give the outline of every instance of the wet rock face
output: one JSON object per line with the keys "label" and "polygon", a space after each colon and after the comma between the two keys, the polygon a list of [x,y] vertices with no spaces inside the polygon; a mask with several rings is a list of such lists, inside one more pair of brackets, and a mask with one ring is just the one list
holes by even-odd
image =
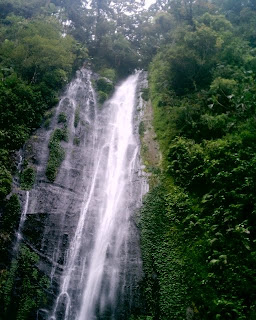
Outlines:
{"label": "wet rock face", "polygon": [[[28,143],[24,153],[37,166],[36,182],[30,193],[27,214],[23,229],[24,240],[40,256],[39,269],[50,278],[51,285],[49,292],[49,305],[38,310],[37,319],[58,320],[126,319],[133,308],[139,306],[138,285],[142,275],[138,233],[133,214],[140,207],[142,195],[146,190],[145,178],[141,177],[138,130],[139,116],[136,108],[139,104],[139,84],[144,74],[132,76],[118,88],[114,97],[101,108],[97,106],[93,89],[90,80],[92,76],[90,71],[83,69],[78,71],[76,79],[71,83],[56,109],[49,127],[39,129],[34,137]],[[60,167],[55,181],[51,183],[45,175],[49,152],[48,145],[52,132],[57,128],[68,129],[68,141],[61,141],[61,145],[65,151],[65,158]],[[91,302],[94,307],[82,308],[88,299],[86,295],[93,296]],[[65,121],[59,122],[60,114],[65,114]],[[95,272],[99,274],[99,282],[95,276]],[[128,105],[127,111],[122,110]],[[124,121],[122,125],[117,121]],[[118,186],[113,188],[114,182]]]}

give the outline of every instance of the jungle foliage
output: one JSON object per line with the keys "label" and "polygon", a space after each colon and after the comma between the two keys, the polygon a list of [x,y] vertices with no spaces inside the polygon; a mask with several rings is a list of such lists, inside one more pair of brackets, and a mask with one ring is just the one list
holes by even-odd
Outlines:
{"label": "jungle foliage", "polygon": [[[256,289],[255,274],[256,232],[255,225],[256,191],[255,180],[256,129],[255,112],[256,105],[255,68],[256,49],[255,38],[256,14],[254,1],[228,1],[174,1],[177,6],[167,9],[176,21],[176,26],[170,37],[170,41],[161,47],[151,63],[149,72],[150,94],[154,110],[154,124],[163,155],[162,167],[163,171],[161,186],[152,190],[145,200],[141,218],[142,246],[146,276],[145,290],[151,311],[147,314],[156,319],[184,319],[193,313],[193,319],[254,319],[256,315]],[[159,195],[159,188],[165,189]]]}
{"label": "jungle foliage", "polygon": [[[223,319],[252,320],[256,318],[256,276],[255,272],[256,254],[256,185],[256,119],[255,115],[256,87],[256,9],[254,0],[159,0],[147,11],[141,10],[142,1],[97,0],[89,1],[71,0],[0,0],[0,223],[0,304],[6,306],[0,310],[0,319],[34,319],[37,305],[44,305],[48,281],[37,268],[38,256],[27,246],[23,244],[18,255],[12,259],[12,250],[21,212],[17,194],[11,194],[12,176],[15,172],[14,154],[43,122],[45,128],[49,128],[52,112],[50,108],[57,103],[59,91],[67,84],[75,70],[83,65],[92,67],[101,75],[95,83],[101,103],[112,93],[113,83],[136,68],[149,69],[149,89],[142,92],[145,100],[151,99],[154,110],[154,126],[163,156],[161,182],[151,190],[145,199],[138,224],[141,231],[141,244],[145,275],[142,285],[144,308],[130,319],[164,320],[177,319]],[[58,128],[52,133],[49,144],[49,158],[46,175],[53,182],[65,155],[63,144],[69,138],[65,126],[67,114],[59,113]],[[20,175],[21,188],[27,190],[33,186],[35,171],[29,165]],[[74,127],[80,122],[80,106],[75,112]],[[141,136],[145,130],[143,121],[139,127]],[[79,146],[79,139],[72,142]]]}

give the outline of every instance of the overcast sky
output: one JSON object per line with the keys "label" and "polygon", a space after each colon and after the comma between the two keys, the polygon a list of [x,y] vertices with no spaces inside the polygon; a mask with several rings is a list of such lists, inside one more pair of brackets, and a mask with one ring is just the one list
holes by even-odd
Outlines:
{"label": "overcast sky", "polygon": [[157,1],[155,0],[145,0],[145,8],[149,8],[150,6],[151,5]]}

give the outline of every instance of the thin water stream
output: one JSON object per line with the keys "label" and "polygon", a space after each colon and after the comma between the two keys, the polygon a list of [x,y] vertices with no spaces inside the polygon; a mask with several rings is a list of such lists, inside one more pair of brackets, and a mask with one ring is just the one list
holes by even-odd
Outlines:
{"label": "thin water stream", "polygon": [[29,199],[29,195],[30,195],[29,191],[26,191],[25,202],[21,215],[21,216],[18,229],[16,236],[16,241],[14,247],[14,255],[15,257],[19,249],[22,238],[22,232],[23,228],[26,218],[28,210]]}

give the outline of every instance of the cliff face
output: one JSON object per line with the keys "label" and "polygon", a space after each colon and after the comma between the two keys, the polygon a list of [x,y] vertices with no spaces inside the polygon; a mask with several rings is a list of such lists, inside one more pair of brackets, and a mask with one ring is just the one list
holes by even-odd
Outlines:
{"label": "cliff face", "polygon": [[[49,279],[50,285],[47,293],[49,303],[37,312],[38,319],[77,319],[85,287],[89,285],[91,262],[97,250],[97,242],[100,237],[106,237],[106,247],[103,240],[100,249],[104,258],[101,274],[101,282],[97,286],[90,319],[125,319],[134,307],[138,307],[139,303],[137,288],[142,275],[138,233],[133,216],[141,203],[142,195],[147,191],[147,184],[142,176],[139,155],[139,140],[138,135],[140,87],[145,85],[145,76],[142,72],[120,86],[112,99],[101,107],[97,105],[91,79],[96,76],[90,71],[83,69],[78,72],[75,80],[70,84],[55,110],[51,122],[39,129],[26,145],[23,152],[23,158],[36,169],[36,176],[33,188],[29,190],[27,208],[23,210],[24,222],[21,230],[24,242],[40,256],[38,267]],[[105,213],[112,204],[116,214],[104,222]],[[60,164],[55,167],[56,177],[53,181],[49,166],[49,161]],[[117,189],[113,191],[109,190],[113,185],[116,176]],[[126,126],[127,121],[132,123],[123,134],[122,127]],[[64,160],[58,162],[59,153],[65,154]],[[130,103],[131,112],[121,110]],[[122,111],[124,115],[124,125],[118,124],[122,116]],[[113,196],[114,201],[109,205],[109,198]],[[124,158],[120,160],[120,152]],[[79,319],[84,319],[81,313]],[[23,197],[25,207],[25,193]],[[99,262],[96,257],[97,268]]]}

